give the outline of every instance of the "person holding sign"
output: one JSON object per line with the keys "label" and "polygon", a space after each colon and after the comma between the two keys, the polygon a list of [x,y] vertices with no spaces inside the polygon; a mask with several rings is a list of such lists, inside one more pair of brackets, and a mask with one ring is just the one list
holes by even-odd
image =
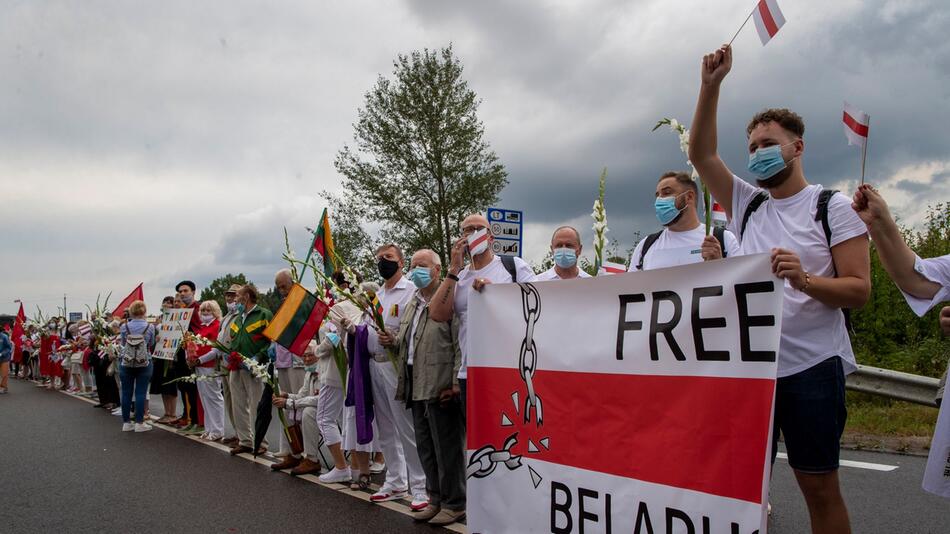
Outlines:
{"label": "person holding sign", "polygon": [[747,128],[749,167],[759,188],[736,177],[717,154],[717,109],[721,83],[732,68],[733,52],[728,44],[702,58],[702,82],[689,142],[689,159],[714,197],[723,207],[740,242],[740,254],[770,253],[773,273],[785,283],[781,344],[778,361],[773,440],[773,459],[780,430],[784,437],[789,461],[807,503],[813,532],[827,533],[850,532],[849,517],[841,492],[838,477],[840,438],[847,417],[844,392],[845,375],[857,368],[842,309],[862,307],[870,296],[870,280],[867,229],[851,208],[851,200],[840,193],[826,193],[820,185],[809,185],[803,172],[804,126],[800,116],[786,109],[770,109],[755,115]]}
{"label": "person holding sign", "polygon": [[712,235],[707,235],[697,213],[697,206],[700,199],[699,189],[688,173],[671,171],[662,174],[656,186],[655,199],[655,210],[657,219],[664,228],[659,232],[650,235],[640,241],[634,251],[630,263],[629,272],[668,267],[693,263],[736,255],[738,251],[738,243],[732,232],[717,228]]}
{"label": "person holding sign", "polygon": [[561,280],[579,278],[591,278],[589,274],[579,268],[577,263],[582,251],[582,246],[579,232],[571,226],[562,226],[555,230],[551,242],[551,250],[554,266],[546,271],[535,276],[532,281]]}

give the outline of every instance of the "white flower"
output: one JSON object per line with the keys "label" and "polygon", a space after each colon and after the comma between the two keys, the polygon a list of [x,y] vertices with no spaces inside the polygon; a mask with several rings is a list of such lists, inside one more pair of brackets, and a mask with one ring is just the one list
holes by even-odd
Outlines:
{"label": "white flower", "polygon": [[679,122],[675,119],[670,119],[670,120],[669,124],[671,129],[678,130],[680,126]]}

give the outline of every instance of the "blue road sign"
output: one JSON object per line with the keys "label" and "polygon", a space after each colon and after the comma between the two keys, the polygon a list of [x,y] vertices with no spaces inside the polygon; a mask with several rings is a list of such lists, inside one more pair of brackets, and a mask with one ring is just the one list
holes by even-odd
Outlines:
{"label": "blue road sign", "polygon": [[493,252],[498,255],[515,256],[522,257],[523,231],[523,212],[521,211],[498,208],[488,208],[487,213],[490,229],[494,237]]}

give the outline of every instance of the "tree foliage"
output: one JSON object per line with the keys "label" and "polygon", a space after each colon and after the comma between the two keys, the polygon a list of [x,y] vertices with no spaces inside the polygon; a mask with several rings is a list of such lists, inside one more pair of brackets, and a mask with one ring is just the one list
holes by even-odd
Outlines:
{"label": "tree foliage", "polygon": [[396,57],[391,80],[380,75],[375,86],[365,96],[364,107],[359,110],[352,145],[344,145],[335,158],[335,167],[342,176],[342,194],[338,196],[324,192],[324,197],[330,202],[338,230],[334,234],[340,254],[348,263],[369,267],[364,254],[373,244],[366,226],[378,227],[378,242],[394,242],[410,252],[423,248],[434,249],[447,265],[453,239],[463,218],[470,213],[483,211],[494,202],[507,182],[507,173],[484,138],[484,127],[476,115],[480,102],[463,77],[463,67],[450,46],[437,51],[423,50]]}
{"label": "tree foliage", "polygon": [[217,301],[223,312],[226,313],[227,307],[224,297],[225,293],[232,284],[243,285],[249,283],[243,273],[239,273],[235,275],[229,273],[215,279],[206,287],[202,289],[199,299],[202,301],[209,300],[213,300]]}

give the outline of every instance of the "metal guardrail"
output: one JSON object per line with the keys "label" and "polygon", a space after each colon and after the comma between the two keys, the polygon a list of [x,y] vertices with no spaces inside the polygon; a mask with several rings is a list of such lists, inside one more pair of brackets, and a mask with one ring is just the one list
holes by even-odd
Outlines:
{"label": "metal guardrail", "polygon": [[846,388],[852,390],[933,407],[936,407],[935,398],[941,381],[935,378],[921,376],[902,372],[862,365],[858,365],[858,369],[847,377]]}

